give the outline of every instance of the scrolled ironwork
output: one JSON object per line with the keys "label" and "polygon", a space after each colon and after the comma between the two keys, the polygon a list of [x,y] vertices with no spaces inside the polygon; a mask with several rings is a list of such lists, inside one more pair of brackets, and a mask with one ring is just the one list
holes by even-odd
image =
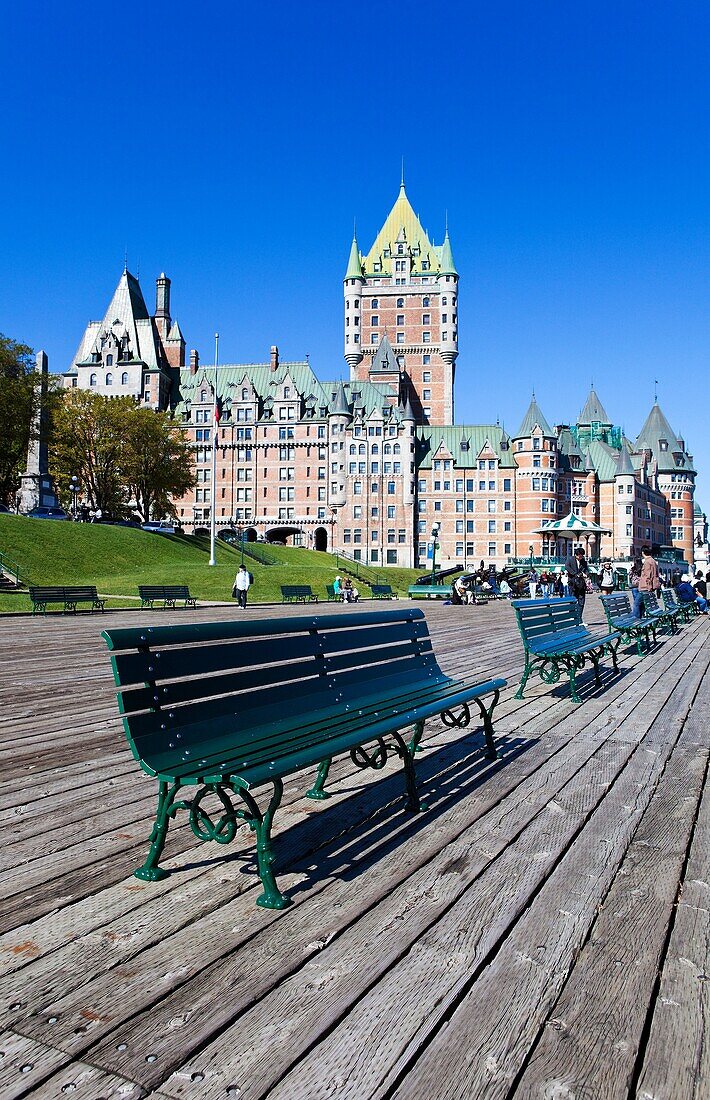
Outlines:
{"label": "scrolled ironwork", "polygon": [[547,685],[552,685],[558,683],[560,679],[560,671],[558,663],[542,664],[539,669],[539,674],[541,681]]}
{"label": "scrolled ironwork", "polygon": [[453,710],[446,710],[441,713],[441,719],[444,725],[449,728],[465,728],[470,724],[471,718],[471,714],[468,704],[464,703],[456,715]]}
{"label": "scrolled ironwork", "polygon": [[355,766],[362,769],[369,768],[376,770],[381,770],[385,766],[388,756],[388,748],[383,738],[378,738],[375,746],[373,750],[369,751],[363,746],[358,746],[350,750],[350,756],[352,761]]}
{"label": "scrolled ironwork", "polygon": [[[198,839],[205,841],[213,840],[220,844],[228,844],[235,838],[241,814],[234,808],[226,788],[220,784],[206,784],[192,800],[189,804],[189,823],[193,833]],[[202,805],[204,798],[211,794],[216,795],[225,812],[215,821],[213,817]]]}

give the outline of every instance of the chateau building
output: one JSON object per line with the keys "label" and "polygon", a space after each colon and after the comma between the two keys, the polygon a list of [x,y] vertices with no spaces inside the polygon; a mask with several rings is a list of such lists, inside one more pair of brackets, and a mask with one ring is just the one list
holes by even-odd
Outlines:
{"label": "chateau building", "polygon": [[[354,236],[344,279],[344,356],[350,372],[348,380],[319,381],[307,360],[282,362],[274,345],[268,362],[201,367],[196,350],[185,363],[185,340],[170,313],[170,280],[163,274],[157,280],[155,314],[149,315],[138,281],[125,270],[102,322],[90,322],[63,383],[111,395],[127,395],[154,408],[168,408],[194,444],[196,484],[191,493],[174,504],[187,532],[207,528],[213,508],[218,530],[338,551],[368,563],[425,567],[432,523],[439,521],[440,562],[468,567],[483,561],[504,565],[509,558],[567,554],[573,542],[545,533],[545,524],[573,512],[604,529],[588,549],[618,559],[645,542],[674,546],[693,562],[695,469],[683,439],[674,432],[656,402],[634,442],[615,426],[592,387],[576,423],[549,422],[534,396],[520,426],[512,437],[498,424],[454,425],[454,382],[459,343],[459,281],[447,228],[442,245],[434,245],[415,214],[402,184],[393,207],[369,250],[363,254]],[[211,447],[217,445],[216,483],[211,485]],[[215,391],[220,422],[215,424]]]}

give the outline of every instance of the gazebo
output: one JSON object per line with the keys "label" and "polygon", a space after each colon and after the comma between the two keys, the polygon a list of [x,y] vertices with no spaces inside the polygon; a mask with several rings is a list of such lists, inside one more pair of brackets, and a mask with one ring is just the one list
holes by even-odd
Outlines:
{"label": "gazebo", "polygon": [[597,539],[597,550],[599,545],[598,539],[600,535],[613,533],[608,529],[571,512],[564,517],[546,522],[539,528],[535,529],[535,533],[541,534],[543,539],[543,556],[547,556],[551,542],[559,543],[564,540],[565,546],[562,554],[558,552],[559,556],[565,556],[572,551],[571,543],[579,543],[584,539],[586,556],[589,557],[589,545],[590,539]]}

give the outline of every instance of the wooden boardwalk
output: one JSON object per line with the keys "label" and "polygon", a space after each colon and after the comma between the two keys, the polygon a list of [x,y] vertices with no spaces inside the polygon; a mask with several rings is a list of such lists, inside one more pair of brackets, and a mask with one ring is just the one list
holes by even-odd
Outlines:
{"label": "wooden boardwalk", "polygon": [[[495,721],[501,760],[485,761],[480,730],[450,731],[430,721],[417,767],[429,810],[416,818],[403,813],[402,775],[394,763],[381,772],[360,772],[344,759],[333,768],[329,803],[304,801],[305,776],[289,782],[275,832],[280,884],[296,903],[281,913],[257,909],[252,840],[241,831],[231,848],[198,844],[179,817],[168,839],[170,878],[155,885],[130,876],[145,852],[154,806],[154,783],[138,771],[123,740],[101,628],[136,622],[136,612],[0,621],[0,898],[0,1096],[38,1098],[240,1100],[443,1100],[483,1098],[706,1100],[710,1092],[710,790],[708,782],[709,619],[696,619],[642,660],[626,649],[617,678],[607,672],[601,693],[583,676],[581,706],[570,705],[566,684],[551,690],[532,678],[524,702],[512,698],[523,666],[511,608],[500,604],[479,608],[426,607],[441,666],[480,679],[497,673],[508,678]],[[214,608],[149,616],[162,622],[229,618],[235,612]],[[588,603],[589,622],[600,620],[596,598]]]}

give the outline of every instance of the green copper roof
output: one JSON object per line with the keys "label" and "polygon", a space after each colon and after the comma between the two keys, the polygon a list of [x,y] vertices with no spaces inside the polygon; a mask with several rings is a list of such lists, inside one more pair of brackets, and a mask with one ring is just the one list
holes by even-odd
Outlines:
{"label": "green copper roof", "polygon": [[[392,262],[396,255],[398,243],[404,244],[406,252],[411,255],[411,269],[414,274],[420,274],[423,270],[437,275],[440,266],[439,255],[422,226],[409,201],[402,182],[397,199],[364,260],[365,274],[392,274]],[[381,264],[381,270],[375,271],[375,263]],[[429,266],[422,267],[423,263]]]}
{"label": "green copper roof", "polygon": [[[652,453],[657,465],[659,472],[665,472],[674,471],[695,472],[693,466],[691,458],[683,448],[659,405],[655,402],[636,441],[636,450],[649,449]],[[681,456],[681,460],[676,462],[676,456]]]}
{"label": "green copper roof", "polygon": [[362,278],[362,260],[355,235],[354,235],[351,246],[345,279]]}
{"label": "green copper roof", "polygon": [[555,438],[555,434],[546,419],[537,403],[534,394],[515,438],[522,438],[531,436],[535,426],[539,427],[544,435],[550,437]]}
{"label": "green copper roof", "polygon": [[452,455],[454,467],[464,469],[477,469],[479,455],[487,442],[498,458],[500,467],[516,469],[516,465],[511,448],[500,445],[508,442],[508,437],[500,425],[451,425],[421,427],[417,429],[417,465],[422,468],[431,468],[433,460],[443,442],[445,449]]}
{"label": "green copper roof", "polygon": [[594,422],[608,424],[612,423],[602,405],[593,387],[592,387],[588,396],[585,404],[577,420],[577,425],[589,425]]}
{"label": "green copper roof", "polygon": [[618,475],[634,475],[634,469],[629,452],[626,446],[624,445],[619,453],[617,464],[616,473]]}
{"label": "green copper roof", "polygon": [[331,401],[329,409],[330,414],[335,415],[341,415],[350,417],[351,413],[345,389],[341,380],[337,390],[335,399]]}
{"label": "green copper roof", "polygon": [[439,274],[446,274],[459,275],[455,267],[452,252],[448,231],[447,229],[445,236],[444,242],[441,249],[440,269]]}

